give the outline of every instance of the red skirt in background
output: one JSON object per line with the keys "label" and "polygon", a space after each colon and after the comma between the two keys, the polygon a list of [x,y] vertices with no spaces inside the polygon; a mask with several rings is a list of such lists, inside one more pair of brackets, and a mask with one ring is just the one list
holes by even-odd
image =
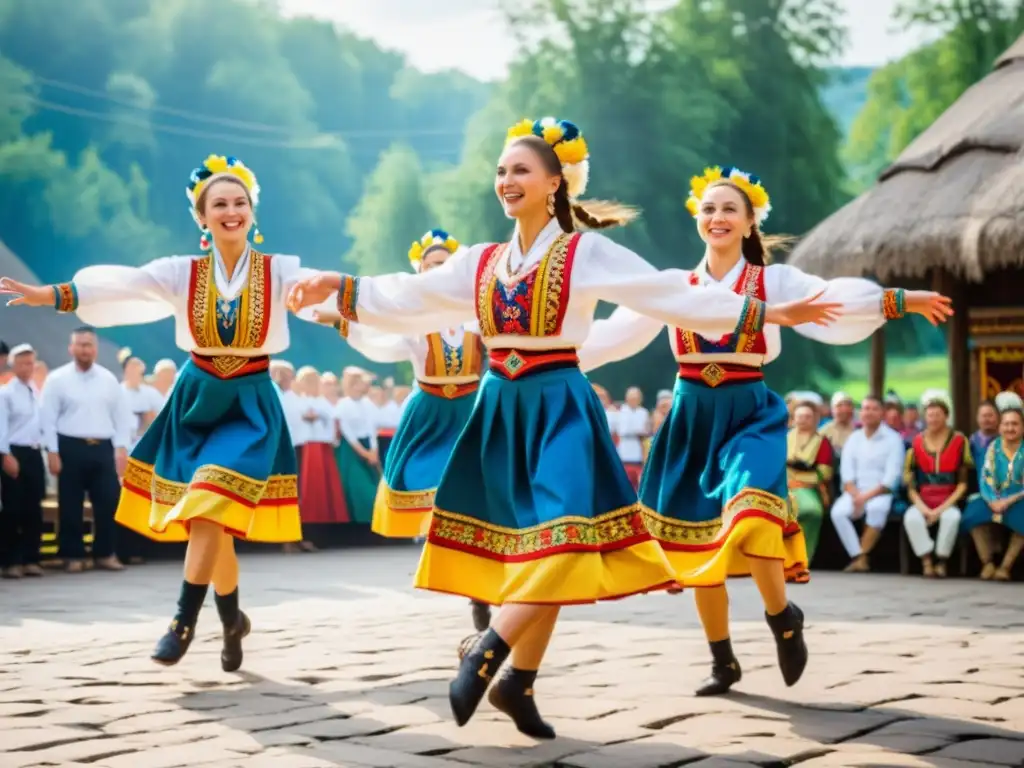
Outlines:
{"label": "red skirt in background", "polygon": [[644,465],[642,462],[634,463],[630,463],[624,462],[623,465],[626,471],[627,476],[636,491],[639,489],[640,481],[643,473]]}
{"label": "red skirt in background", "polygon": [[301,521],[309,524],[350,522],[350,517],[342,490],[339,472],[334,453],[334,447],[329,443],[310,442],[301,446],[301,460],[299,474],[299,505]]}

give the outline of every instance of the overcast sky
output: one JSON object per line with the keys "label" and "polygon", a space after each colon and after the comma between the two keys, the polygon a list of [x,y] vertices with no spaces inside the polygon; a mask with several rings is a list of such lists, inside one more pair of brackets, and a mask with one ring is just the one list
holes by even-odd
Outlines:
{"label": "overcast sky", "polygon": [[[373,39],[384,48],[401,51],[413,65],[425,72],[456,68],[483,79],[493,79],[504,75],[508,64],[516,55],[515,47],[508,38],[497,0],[278,0],[288,15],[310,15],[333,20],[361,35]],[[841,0],[846,9],[846,23],[850,32],[850,43],[840,65],[876,65],[898,58],[925,40],[920,33],[909,34],[895,30],[889,16],[897,0]],[[648,0],[653,5],[665,5],[669,0]]]}

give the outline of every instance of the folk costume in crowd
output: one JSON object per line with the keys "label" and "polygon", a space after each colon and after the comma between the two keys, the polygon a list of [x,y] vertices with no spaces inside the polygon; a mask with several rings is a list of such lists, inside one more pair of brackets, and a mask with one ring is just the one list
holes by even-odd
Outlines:
{"label": "folk costume in crowd", "polygon": [[[558,612],[544,607],[611,599],[672,585],[674,573],[648,529],[648,522],[612,443],[606,413],[581,369],[577,351],[589,334],[598,300],[635,307],[665,322],[690,327],[713,338],[743,330],[759,333],[767,310],[759,298],[692,284],[689,273],[679,270],[659,271],[631,251],[595,232],[575,233],[575,217],[609,227],[577,200],[585,188],[589,164],[586,143],[575,124],[547,118],[536,122],[524,121],[511,129],[498,169],[496,191],[517,227],[510,243],[474,245],[430,272],[369,277],[325,276],[298,286],[292,308],[319,301],[337,286],[339,312],[346,320],[405,335],[457,325],[475,312],[489,355],[489,371],[483,376],[474,408],[437,487],[429,533],[414,581],[417,587],[506,606],[486,633],[464,646],[459,672],[450,689],[450,701],[457,723],[467,722],[510,653],[514,659],[490,694],[489,701],[512,718],[521,732],[551,738],[555,731],[541,719],[532,695],[536,671]],[[536,225],[538,189],[555,180],[547,199],[549,221],[524,252],[519,214]],[[539,645],[531,670],[515,666],[516,650],[527,641]],[[508,643],[498,629],[516,625]],[[534,208],[516,207],[527,198]]]}
{"label": "folk costume in crowd", "polygon": [[[164,407],[131,453],[116,515],[117,522],[156,541],[189,541],[189,553],[177,614],[151,656],[158,664],[177,664],[193,640],[198,614],[212,579],[224,632],[223,669],[235,671],[242,662],[241,639],[250,631],[249,619],[238,609],[237,566],[232,537],[261,542],[293,542],[301,539],[296,480],[296,460],[279,397],[268,374],[269,356],[282,352],[290,345],[285,299],[292,285],[312,272],[301,269],[298,257],[260,253],[247,240],[260,190],[253,172],[234,157],[209,156],[192,174],[186,192],[196,222],[204,231],[199,245],[207,254],[161,258],[142,266],[92,266],[79,271],[72,281],[51,287],[58,312],[75,312],[82,321],[98,327],[146,323],[174,317],[178,347],[190,353]],[[227,272],[223,255],[216,245],[218,236],[235,248],[245,245],[232,273]],[[26,300],[38,301],[39,288],[17,285]],[[12,283],[5,279],[0,288],[10,292]],[[255,229],[255,243],[263,240]]]}
{"label": "folk costume in crowd", "polygon": [[[979,469],[980,494],[969,501],[963,515],[961,525],[963,531],[970,533],[983,564],[981,578],[1010,581],[1012,569],[1024,546],[1024,452],[1021,447],[1024,434],[1024,404],[1019,396],[1011,392],[1002,392],[995,398],[996,406],[1000,413],[1000,436],[993,441],[986,450],[983,464]],[[1009,528],[1010,536],[1002,561],[997,568],[992,559],[995,548],[995,535],[999,527]]]}
{"label": "folk costume in crowd", "polygon": [[[961,518],[960,503],[967,493],[970,476],[975,469],[967,436],[947,426],[952,404],[947,394],[930,389],[922,397],[921,402],[927,421],[942,425],[933,430],[928,427],[914,436],[906,453],[903,481],[911,504],[904,514],[903,524],[915,555],[922,560],[922,569],[925,576],[946,577],[946,563],[958,540]],[[928,530],[935,527],[937,531],[934,540]],[[935,415],[928,413],[935,408]]]}
{"label": "folk costume in crowd", "polygon": [[[339,318],[334,322],[340,333],[357,352],[378,363],[411,362],[417,386],[404,405],[400,421],[392,439],[374,504],[372,530],[382,536],[396,538],[419,538],[427,535],[437,487],[456,441],[468,421],[475,402],[483,362],[486,355],[476,322],[466,323],[437,332],[412,336],[384,332]],[[433,229],[411,245],[409,259],[415,273],[439,266],[459,249],[459,243],[444,230]],[[477,631],[487,630],[491,610],[486,603],[474,601],[473,618]]]}
{"label": "folk costume in crowd", "polygon": [[834,454],[830,441],[817,431],[808,435],[793,427],[787,435],[787,481],[791,502],[795,507],[798,523],[805,536],[808,566],[812,561],[817,548],[823,519],[832,499],[831,489],[834,473]]}
{"label": "folk costume in crowd", "polygon": [[[296,379],[299,391],[296,395],[298,407],[298,416],[303,422],[304,439],[298,452],[299,461],[298,484],[302,524],[328,524],[349,522],[350,518],[342,487],[338,465],[335,459],[336,422],[335,409],[319,392],[320,376],[316,368],[304,367],[299,370]],[[305,549],[315,549],[310,542],[306,542]]]}
{"label": "folk costume in crowd", "polygon": [[370,378],[370,373],[356,366],[349,366],[343,372],[341,385],[343,396],[335,406],[335,414],[338,426],[339,439],[335,454],[335,460],[339,469],[344,496],[352,521],[359,523],[371,523],[374,501],[381,475],[380,458],[376,420],[376,407],[367,396]]}
{"label": "folk costume in crowd", "polygon": [[[683,322],[670,328],[670,343],[679,367],[673,407],[652,442],[638,496],[652,534],[665,550],[680,586],[701,588],[694,594],[714,660],[711,676],[697,690],[698,695],[724,694],[742,675],[728,635],[728,601],[724,586],[729,577],[753,575],[762,591],[774,594],[775,610],[766,610],[766,619],[776,639],[780,668],[787,686],[797,683],[807,662],[802,611],[786,600],[783,574],[806,577],[808,562],[805,540],[788,497],[786,467],[788,411],[783,399],[765,386],[761,369],[781,353],[781,335],[777,325],[740,324],[732,333],[717,336]],[[868,280],[848,278],[826,281],[786,265],[765,265],[759,229],[770,210],[769,195],[757,177],[732,168],[715,167],[692,179],[687,208],[701,227],[702,215],[710,222],[730,211],[734,224],[750,227],[738,259],[724,275],[713,276],[707,255],[688,279],[689,287],[717,286],[753,302],[784,302],[823,293],[821,300],[841,304],[840,321],[828,326],[807,324],[794,327],[799,334],[830,344],[852,344],[866,339],[887,320],[904,316],[904,290],[887,290]],[[643,302],[631,309],[618,309],[607,319],[594,324],[587,355],[604,363],[629,357],[647,346],[661,330],[661,325],[637,313],[651,314]],[[731,187],[737,194],[703,213],[710,194],[720,186]],[[740,201],[754,220],[739,220]],[[760,264],[745,255],[752,245]],[[701,233],[706,241],[711,237],[710,230]]]}

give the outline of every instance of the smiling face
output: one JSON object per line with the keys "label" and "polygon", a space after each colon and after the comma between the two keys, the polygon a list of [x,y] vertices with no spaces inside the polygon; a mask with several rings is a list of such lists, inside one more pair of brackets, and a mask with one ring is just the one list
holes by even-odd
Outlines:
{"label": "smiling face", "polygon": [[709,187],[705,193],[700,205],[696,222],[700,237],[708,244],[718,249],[725,249],[739,245],[744,237],[749,236],[754,226],[754,217],[748,201],[741,191],[728,183],[718,183]]}
{"label": "smiling face", "polygon": [[535,144],[544,140],[539,138],[534,141],[527,139],[516,141],[507,146],[499,159],[495,179],[495,192],[509,218],[518,219],[541,215],[546,210],[548,197],[557,190],[561,182],[561,169],[553,152],[549,153],[550,157],[543,156]]}
{"label": "smiling face", "polygon": [[245,241],[253,223],[253,210],[248,192],[242,183],[231,178],[224,178],[213,182],[204,190],[197,201],[197,212],[202,226],[210,231],[215,244],[236,245]]}
{"label": "smiling face", "polygon": [[1004,441],[1015,444],[1021,441],[1022,435],[1024,435],[1024,418],[1019,411],[1013,410],[1009,410],[1002,413],[1000,421],[1000,435]]}

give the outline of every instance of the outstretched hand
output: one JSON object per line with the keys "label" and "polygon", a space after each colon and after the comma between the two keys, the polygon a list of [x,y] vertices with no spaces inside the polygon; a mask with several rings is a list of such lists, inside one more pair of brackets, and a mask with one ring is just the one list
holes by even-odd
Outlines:
{"label": "outstretched hand", "polygon": [[314,310],[313,315],[315,322],[329,326],[336,327],[339,325],[342,318],[340,313],[326,310]]}
{"label": "outstretched hand", "polygon": [[824,293],[824,289],[815,295],[794,301],[766,306],[765,322],[781,326],[791,327],[810,323],[822,326],[827,326],[837,320],[840,315],[841,304],[837,302],[824,302],[818,301]]}
{"label": "outstretched hand", "polygon": [[294,313],[306,307],[320,304],[328,299],[332,293],[337,292],[341,285],[341,274],[334,272],[324,272],[300,281],[294,285],[290,291],[286,301],[287,308]]}
{"label": "outstretched hand", "polygon": [[944,323],[955,313],[952,304],[952,300],[948,297],[932,291],[905,291],[905,298],[906,312],[922,315],[934,326]]}
{"label": "outstretched hand", "polygon": [[20,282],[7,277],[0,277],[0,295],[12,295],[16,297],[7,302],[7,306],[53,306],[55,302],[54,289],[49,286],[35,286]]}

